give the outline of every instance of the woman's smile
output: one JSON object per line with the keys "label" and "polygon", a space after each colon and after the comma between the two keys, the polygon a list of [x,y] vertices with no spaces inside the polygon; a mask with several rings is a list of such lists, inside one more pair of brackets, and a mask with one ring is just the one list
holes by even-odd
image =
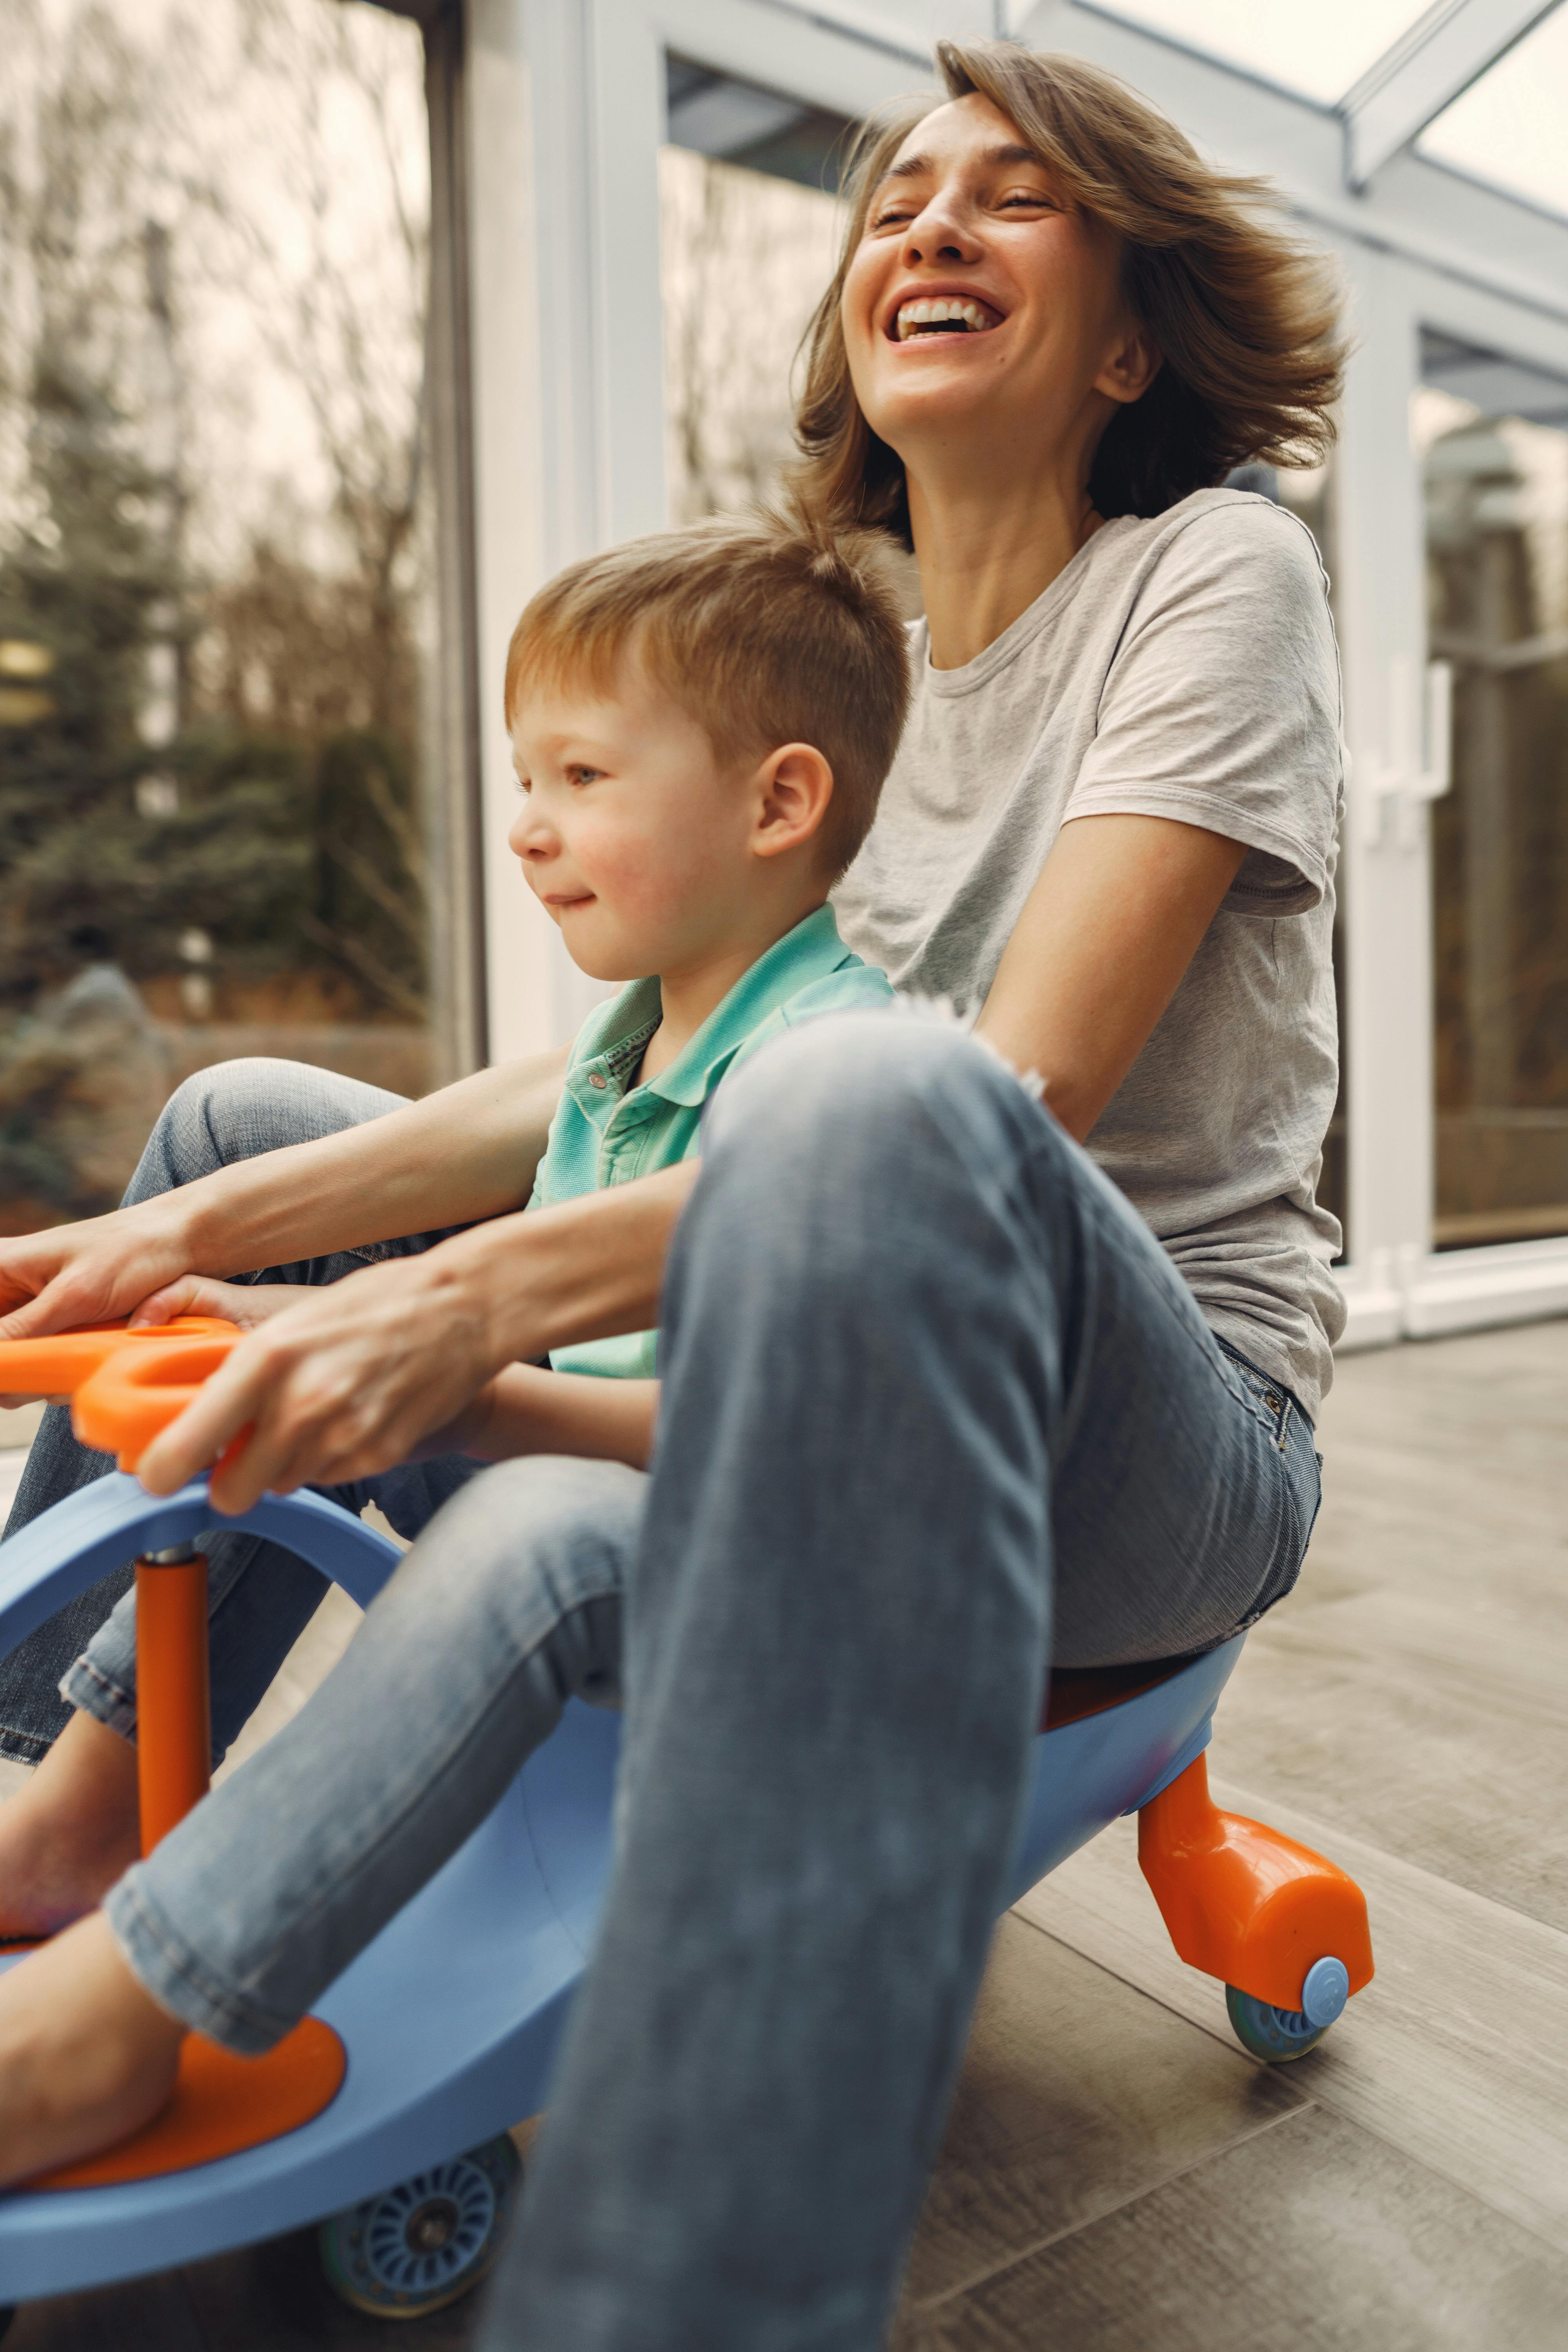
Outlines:
{"label": "woman's smile", "polygon": [[900,290],[893,299],[887,332],[890,340],[901,342],[989,332],[1001,324],[1005,314],[998,307],[964,289],[943,287]]}

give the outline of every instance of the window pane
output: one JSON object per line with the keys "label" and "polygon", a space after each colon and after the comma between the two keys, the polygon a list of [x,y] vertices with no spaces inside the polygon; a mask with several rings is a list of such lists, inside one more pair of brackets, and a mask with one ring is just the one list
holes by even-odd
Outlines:
{"label": "window pane", "polygon": [[1477,81],[1426,129],[1417,144],[1420,152],[1556,212],[1568,215],[1568,160],[1563,134],[1564,108],[1568,101],[1568,8],[1559,7]]}
{"label": "window pane", "polygon": [[437,1078],[425,903],[431,814],[424,785],[435,634],[432,532],[423,397],[429,203],[422,43],[413,23],[340,0],[211,0],[199,13],[60,6],[11,16],[0,131],[15,178],[0,213],[8,353],[0,389],[0,1230],[87,1213],[116,1200],[165,1095],[194,1069],[240,1053],[300,1057],[411,1094]]}
{"label": "window pane", "polygon": [[677,523],[745,507],[773,491],[794,450],[792,390],[802,337],[837,263],[839,226],[832,174],[848,125],[842,120],[672,56],[668,64],[669,142],[660,155],[662,277],[665,319],[667,457],[670,515]]}
{"label": "window pane", "polygon": [[1497,354],[1428,333],[1413,421],[1425,471],[1430,651],[1455,665],[1453,791],[1435,810],[1437,1139],[1436,1245],[1451,1247],[1568,1233],[1568,383]]}
{"label": "window pane", "polygon": [[1229,63],[1244,67],[1281,85],[1328,103],[1336,102],[1369,68],[1426,13],[1423,0],[1321,0],[1310,10],[1258,0],[1104,0],[1110,13],[1133,20]]}

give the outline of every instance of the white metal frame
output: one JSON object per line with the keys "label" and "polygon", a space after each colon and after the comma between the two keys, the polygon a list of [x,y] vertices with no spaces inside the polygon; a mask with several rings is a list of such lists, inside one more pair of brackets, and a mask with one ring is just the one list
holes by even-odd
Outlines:
{"label": "white metal frame", "polygon": [[[469,0],[470,235],[490,1052],[500,1058],[569,1035],[591,997],[520,887],[503,840],[514,798],[498,690],[509,629],[530,592],[564,561],[665,520],[657,151],[663,132],[663,51],[672,47],[735,75],[852,115],[924,79],[934,34],[1009,28],[1034,46],[1091,55],[1162,104],[1205,148],[1282,183],[1309,230],[1340,256],[1356,328],[1333,489],[1352,804],[1341,862],[1347,931],[1351,1345],[1568,1310],[1568,1241],[1434,1255],[1430,792],[1438,782],[1404,705],[1426,668],[1421,491],[1408,426],[1422,323],[1568,374],[1568,224],[1388,143],[1394,117],[1384,109],[1375,180],[1346,190],[1347,118],[1130,25],[1083,0]],[[1482,17],[1500,50],[1523,8],[1461,0],[1429,12],[1428,33],[1468,31],[1472,67]],[[1396,76],[1407,142],[1436,80],[1429,70],[1423,98]]]}

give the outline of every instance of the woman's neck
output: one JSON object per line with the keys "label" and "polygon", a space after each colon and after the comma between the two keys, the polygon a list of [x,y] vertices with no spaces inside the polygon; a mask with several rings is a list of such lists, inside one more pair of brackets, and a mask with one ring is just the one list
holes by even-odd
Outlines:
{"label": "woman's neck", "polygon": [[1075,470],[1070,481],[1021,482],[1016,478],[981,486],[924,483],[911,471],[909,479],[910,510],[933,668],[961,668],[991,644],[1048,587],[1101,524]]}

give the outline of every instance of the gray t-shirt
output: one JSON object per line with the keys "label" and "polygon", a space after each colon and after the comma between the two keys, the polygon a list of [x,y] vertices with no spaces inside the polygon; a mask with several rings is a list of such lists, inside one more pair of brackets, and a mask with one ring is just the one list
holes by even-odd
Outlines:
{"label": "gray t-shirt", "polygon": [[1338,664],[1321,565],[1305,526],[1261,497],[1216,488],[1195,493],[1157,518],[1109,522],[1002,636],[960,669],[932,669],[923,622],[912,625],[915,697],[871,835],[833,895],[843,939],[903,991],[977,1008],[1062,823],[1083,814],[1139,814],[1178,819],[1247,843],[1247,854],[1172,1002],[1090,1135],[1088,1149],[1169,1251],[1215,1330],[1318,1413],[1345,1311],[1328,1266],[1341,1246],[1339,1223],[1314,1202],[1323,1139],[1337,1093],[1337,1036],[1331,945],[1342,759]]}

